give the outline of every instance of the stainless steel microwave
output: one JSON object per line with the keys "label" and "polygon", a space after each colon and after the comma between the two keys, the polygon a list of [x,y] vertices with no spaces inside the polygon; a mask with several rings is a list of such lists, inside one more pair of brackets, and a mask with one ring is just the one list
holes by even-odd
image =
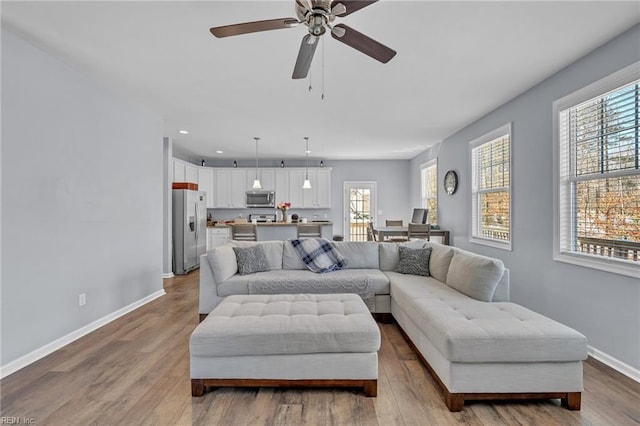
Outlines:
{"label": "stainless steel microwave", "polygon": [[252,190],[246,192],[246,208],[275,208],[275,192],[266,190],[260,191],[256,191]]}

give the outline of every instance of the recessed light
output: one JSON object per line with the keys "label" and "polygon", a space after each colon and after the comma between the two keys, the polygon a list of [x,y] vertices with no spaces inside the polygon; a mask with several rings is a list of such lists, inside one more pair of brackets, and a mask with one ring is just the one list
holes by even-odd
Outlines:
{"label": "recessed light", "polygon": [[187,130],[179,130],[178,132],[181,134],[185,134],[185,135],[189,133]]}
{"label": "recessed light", "polygon": [[223,154],[223,151],[221,150],[217,150],[216,153],[219,154]]}

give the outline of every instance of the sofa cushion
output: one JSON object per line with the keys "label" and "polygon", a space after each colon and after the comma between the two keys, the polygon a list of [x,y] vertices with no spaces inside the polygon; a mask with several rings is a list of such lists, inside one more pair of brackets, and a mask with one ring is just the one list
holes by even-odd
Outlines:
{"label": "sofa cushion", "polygon": [[379,269],[379,263],[378,244],[373,241],[369,242],[332,242],[332,244],[347,261],[347,263],[344,267],[344,269]]}
{"label": "sofa cushion", "polygon": [[247,247],[232,247],[236,256],[238,268],[238,274],[243,275],[252,274],[258,272],[269,271],[269,265],[266,256],[262,247],[258,245]]}
{"label": "sofa cushion", "polygon": [[249,290],[248,283],[262,278],[269,279],[277,278],[294,279],[298,279],[306,281],[316,282],[320,285],[331,285],[332,280],[340,281],[354,277],[360,278],[366,276],[373,287],[375,294],[389,294],[389,280],[385,274],[379,270],[375,269],[345,269],[332,272],[329,274],[317,274],[307,270],[284,270],[270,271],[241,276],[237,274],[218,285],[217,294],[222,297],[237,294],[248,294]]}
{"label": "sofa cushion", "polygon": [[432,251],[430,259],[430,274],[439,281],[445,283],[447,280],[447,276],[452,258],[457,249],[453,247],[429,241],[424,243],[426,247],[431,247]]}
{"label": "sofa cushion", "polygon": [[446,281],[447,285],[473,298],[481,301],[490,302],[492,298],[498,283],[504,272],[504,265],[499,259],[491,258],[464,251],[458,250],[454,255],[451,261]]}
{"label": "sofa cushion", "polygon": [[207,257],[211,266],[216,283],[220,284],[226,281],[237,273],[237,260],[232,246],[228,245],[223,245],[207,252]]}
{"label": "sofa cushion", "polygon": [[413,248],[401,246],[399,249],[399,262],[395,271],[404,274],[410,274],[424,276],[430,276],[429,269],[429,262],[432,249],[431,247],[427,248]]}
{"label": "sofa cushion", "polygon": [[480,302],[465,295],[432,278],[427,277],[405,276],[389,272],[391,296],[404,312],[421,330],[444,357],[452,362],[480,363],[485,362],[552,362],[573,361],[586,359],[587,353],[586,337],[570,328],[516,304],[506,302],[494,303]]}
{"label": "sofa cushion", "polygon": [[231,240],[228,244],[238,247],[251,247],[257,245],[261,246],[264,251],[269,266],[269,270],[278,270],[282,269],[283,257],[283,241],[266,241],[262,242],[238,241]]}
{"label": "sofa cushion", "polygon": [[287,270],[308,270],[307,266],[304,263],[301,259],[296,250],[292,245],[290,240],[284,240],[283,244],[282,269]]}

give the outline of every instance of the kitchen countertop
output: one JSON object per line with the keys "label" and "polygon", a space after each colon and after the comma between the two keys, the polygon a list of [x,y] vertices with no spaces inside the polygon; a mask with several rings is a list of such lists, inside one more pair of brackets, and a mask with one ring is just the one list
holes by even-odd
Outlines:
{"label": "kitchen countertop", "polygon": [[[302,226],[309,225],[333,225],[333,223],[329,221],[323,221],[321,222],[294,223],[278,222],[260,222],[255,225],[260,226],[298,226],[298,225]],[[237,224],[231,223],[230,223],[226,225],[229,226],[233,226]],[[251,224],[250,222],[247,224]]]}

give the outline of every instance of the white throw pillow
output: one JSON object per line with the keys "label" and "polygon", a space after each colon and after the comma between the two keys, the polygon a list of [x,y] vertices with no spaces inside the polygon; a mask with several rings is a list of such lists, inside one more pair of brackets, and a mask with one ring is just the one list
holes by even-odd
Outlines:
{"label": "white throw pillow", "polygon": [[214,276],[214,278],[217,284],[223,283],[237,273],[237,260],[233,249],[231,245],[223,245],[209,251],[207,254]]}
{"label": "white throw pillow", "polygon": [[501,260],[461,251],[457,251],[454,255],[448,271],[446,284],[455,289],[468,296],[478,300],[488,302],[492,301],[494,293],[498,283],[504,272],[504,266]]}

